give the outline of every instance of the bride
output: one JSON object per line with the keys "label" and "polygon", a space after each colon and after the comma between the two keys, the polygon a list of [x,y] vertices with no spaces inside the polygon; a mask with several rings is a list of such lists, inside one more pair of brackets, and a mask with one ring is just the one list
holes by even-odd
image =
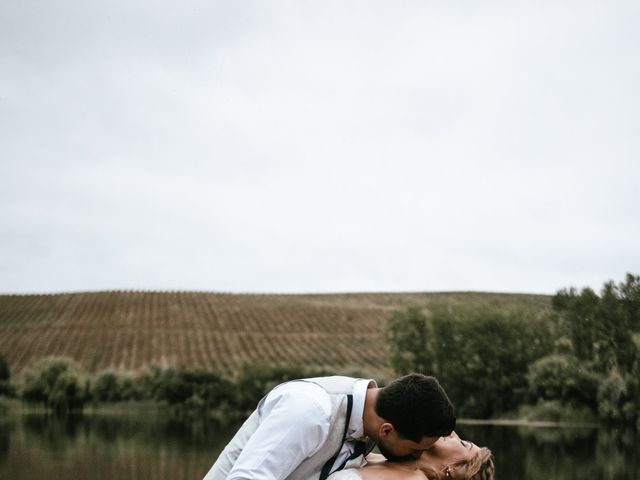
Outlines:
{"label": "bride", "polygon": [[400,462],[387,461],[381,454],[369,454],[366,459],[366,465],[360,468],[341,470],[329,476],[327,480],[475,480],[493,480],[495,471],[491,451],[487,448],[478,446],[471,442],[463,440],[454,431],[450,436],[440,438],[430,449],[423,451],[419,458],[410,461]]}

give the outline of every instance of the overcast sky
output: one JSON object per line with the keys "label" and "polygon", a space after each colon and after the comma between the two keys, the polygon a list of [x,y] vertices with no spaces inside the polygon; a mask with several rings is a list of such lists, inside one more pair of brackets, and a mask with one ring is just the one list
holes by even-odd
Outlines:
{"label": "overcast sky", "polygon": [[113,289],[194,290],[237,292],[319,292],[467,290],[550,293],[567,286],[600,288],[607,279],[622,280],[626,272],[640,273],[640,1],[625,1],[319,1],[61,1],[3,0],[0,4],[0,293],[47,292]]}

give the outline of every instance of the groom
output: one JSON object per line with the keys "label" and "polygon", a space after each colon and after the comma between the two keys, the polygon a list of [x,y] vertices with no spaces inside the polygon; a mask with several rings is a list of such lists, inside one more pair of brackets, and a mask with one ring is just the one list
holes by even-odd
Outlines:
{"label": "groom", "polygon": [[447,436],[454,430],[456,420],[453,406],[436,378],[419,374],[411,374],[395,380],[383,388],[378,388],[374,380],[335,376],[296,380],[279,385],[267,394],[219,456],[203,480],[325,480],[331,473],[345,468],[361,466],[365,455],[377,444],[382,454],[389,460],[400,460],[409,457],[417,458],[441,436]]}

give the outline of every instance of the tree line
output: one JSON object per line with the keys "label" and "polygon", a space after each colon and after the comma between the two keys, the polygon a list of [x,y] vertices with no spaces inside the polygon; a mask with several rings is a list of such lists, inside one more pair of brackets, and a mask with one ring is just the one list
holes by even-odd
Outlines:
{"label": "tree line", "polygon": [[506,311],[490,307],[441,306],[427,310],[416,306],[397,312],[390,318],[386,332],[393,367],[400,374],[415,371],[430,373],[438,377],[455,404],[459,415],[477,418],[489,418],[515,412],[544,415],[546,419],[588,418],[640,427],[640,276],[628,274],[622,283],[606,282],[598,294],[588,287],[578,291],[572,288],[559,290],[552,299],[552,311],[545,313],[514,309]]}
{"label": "tree line", "polygon": [[234,378],[228,378],[209,371],[176,367],[152,366],[137,374],[107,371],[91,375],[84,371],[79,364],[66,357],[46,357],[24,373],[23,386],[19,390],[11,383],[9,368],[4,357],[0,356],[0,395],[17,398],[34,405],[39,405],[47,411],[59,414],[82,412],[87,405],[126,402],[150,401],[169,406],[174,413],[188,415],[208,415],[225,422],[236,420],[248,415],[262,396],[277,384],[293,379],[311,376],[330,375],[328,371],[274,366],[245,365]]}
{"label": "tree line", "polygon": [[[446,388],[461,417],[494,418],[508,414],[558,420],[575,419],[595,419],[640,427],[640,276],[628,274],[622,283],[606,282],[598,294],[589,288],[559,290],[552,299],[552,310],[544,311],[511,307],[450,305],[412,306],[396,312],[388,319],[386,333],[390,363],[398,375],[416,371],[435,375]],[[333,374],[329,371],[261,365],[246,366],[232,378],[201,370],[153,366],[137,374],[108,371],[90,375],[69,358],[46,358],[26,371],[19,392],[12,383],[7,363],[0,355],[0,395],[17,397],[56,412],[81,411],[86,404],[134,401],[152,401],[167,404],[180,413],[212,411],[220,418],[242,418],[268,390],[280,382],[295,378]]]}

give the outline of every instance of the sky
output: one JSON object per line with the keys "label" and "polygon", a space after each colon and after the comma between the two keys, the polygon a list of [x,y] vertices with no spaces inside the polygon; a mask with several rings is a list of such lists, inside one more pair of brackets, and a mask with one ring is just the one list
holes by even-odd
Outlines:
{"label": "sky", "polygon": [[110,290],[197,290],[217,292],[298,293],[425,291],[482,291],[552,293],[567,286],[600,288],[606,280],[622,281],[627,272],[640,273],[640,3],[635,0],[425,1],[155,1],[5,0],[0,3],[0,294]]}

